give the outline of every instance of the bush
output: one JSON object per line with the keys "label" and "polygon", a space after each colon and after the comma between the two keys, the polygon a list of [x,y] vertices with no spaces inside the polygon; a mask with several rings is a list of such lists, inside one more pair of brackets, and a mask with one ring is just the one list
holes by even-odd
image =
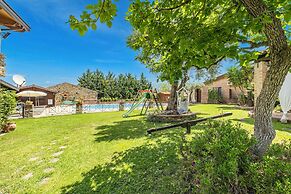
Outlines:
{"label": "bush", "polygon": [[261,161],[256,161],[250,151],[255,143],[254,139],[250,137],[248,133],[238,125],[234,125],[229,122],[210,122],[205,128],[205,132],[197,134],[188,144],[188,160],[190,161],[188,166],[191,179],[191,193],[290,193],[291,185],[291,163],[290,165],[291,157],[290,144],[282,145],[275,144]]}
{"label": "bush", "polygon": [[16,97],[14,92],[9,91],[2,89],[0,89],[0,132],[7,123],[8,119],[8,118],[13,112],[16,107]]}
{"label": "bush", "polygon": [[221,94],[220,95],[217,88],[212,88],[214,89],[210,89],[208,92],[208,103],[222,103],[223,101]]}
{"label": "bush", "polygon": [[255,162],[251,163],[248,174],[249,176],[247,177],[249,181],[248,183],[256,193],[291,193],[291,140],[288,144],[287,142],[280,144],[273,144],[267,153],[262,160],[263,161]]}
{"label": "bush", "polygon": [[245,93],[240,93],[238,99],[239,104],[240,106],[244,106],[246,105],[250,107],[254,106],[254,95],[252,90],[251,90],[247,92],[247,95],[243,94]]}
{"label": "bush", "polygon": [[239,126],[235,126],[228,122],[210,122],[206,128],[205,133],[201,133],[194,137],[190,144],[193,160],[193,167],[194,173],[193,177],[194,181],[194,191],[198,193],[232,193],[239,189],[243,192],[247,190],[247,186],[242,177],[246,171],[251,159],[251,155],[249,149],[254,144],[254,140],[250,138],[247,132]]}

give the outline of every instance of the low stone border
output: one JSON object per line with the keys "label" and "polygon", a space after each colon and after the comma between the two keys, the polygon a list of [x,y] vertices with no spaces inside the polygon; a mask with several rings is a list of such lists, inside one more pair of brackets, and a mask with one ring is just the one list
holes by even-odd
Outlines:
{"label": "low stone border", "polygon": [[148,121],[153,122],[160,122],[167,123],[178,122],[182,122],[188,120],[193,120],[197,118],[197,113],[189,113],[185,114],[179,115],[174,115],[158,114],[151,114],[147,116]]}

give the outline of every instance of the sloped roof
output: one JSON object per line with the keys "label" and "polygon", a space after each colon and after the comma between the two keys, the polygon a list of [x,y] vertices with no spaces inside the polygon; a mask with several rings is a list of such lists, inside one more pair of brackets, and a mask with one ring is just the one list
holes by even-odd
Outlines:
{"label": "sloped roof", "polygon": [[1,26],[5,26],[8,30],[12,30],[14,31],[21,32],[30,31],[30,28],[28,24],[12,9],[4,0],[0,0],[0,24]]}
{"label": "sloped roof", "polygon": [[60,91],[57,91],[59,87],[67,85],[69,85],[79,89],[85,90],[96,93],[96,94],[99,92],[92,90],[91,90],[87,88],[76,85],[66,82],[59,84],[53,86],[47,87],[49,89],[56,92],[57,93]]}
{"label": "sloped roof", "polygon": [[206,82],[203,83],[206,85],[212,83],[219,80],[227,78],[228,79],[226,72],[225,74],[220,75],[215,78],[216,79],[206,81]]}
{"label": "sloped roof", "polygon": [[31,88],[35,88],[49,92],[53,93],[57,93],[56,92],[47,88],[43,87],[33,84],[34,85],[24,86],[23,86],[19,89],[22,90],[26,90]]}
{"label": "sloped roof", "polygon": [[7,82],[5,82],[5,81],[0,79],[0,86],[3,86],[7,88],[12,90],[19,91],[19,89],[15,86]]}

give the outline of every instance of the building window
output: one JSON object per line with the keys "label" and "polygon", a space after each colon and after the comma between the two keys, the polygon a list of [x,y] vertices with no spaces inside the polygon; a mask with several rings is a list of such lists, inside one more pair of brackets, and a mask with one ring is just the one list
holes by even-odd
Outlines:
{"label": "building window", "polygon": [[233,98],[232,89],[229,89],[229,99],[232,99]]}
{"label": "building window", "polygon": [[217,89],[219,97],[222,97],[222,89],[223,88],[219,87]]}
{"label": "building window", "polygon": [[53,105],[53,99],[48,99],[48,105]]}

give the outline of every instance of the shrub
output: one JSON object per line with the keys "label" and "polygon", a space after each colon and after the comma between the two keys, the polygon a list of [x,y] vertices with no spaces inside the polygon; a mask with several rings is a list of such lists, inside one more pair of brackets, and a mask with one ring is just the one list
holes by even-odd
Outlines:
{"label": "shrub", "polygon": [[247,131],[242,129],[240,125],[234,125],[230,122],[209,122],[205,128],[205,132],[195,135],[191,141],[187,143],[187,160],[189,160],[188,170],[190,174],[191,193],[290,193],[291,185],[291,163],[290,165],[291,157],[290,144],[285,145],[273,145],[270,150],[262,160],[258,161],[254,158],[250,150],[255,143],[254,138],[250,137]]}
{"label": "shrub", "polygon": [[221,94],[220,95],[217,88],[212,88],[214,89],[210,89],[208,92],[208,103],[222,103],[223,100]]}
{"label": "shrub", "polygon": [[238,99],[239,105],[243,106],[247,104],[247,96],[242,93],[240,93]]}
{"label": "shrub", "polygon": [[8,120],[9,115],[13,112],[16,106],[16,97],[14,92],[9,91],[2,89],[0,89],[0,130],[5,126]]}
{"label": "shrub", "polygon": [[193,167],[194,191],[198,193],[232,193],[239,189],[243,192],[243,191],[247,190],[247,186],[244,182],[242,176],[247,171],[247,167],[251,159],[251,155],[248,149],[254,144],[254,140],[250,138],[247,132],[239,126],[235,126],[228,122],[210,122],[206,128],[205,132],[197,135],[193,139],[190,144],[191,154],[193,158]]}
{"label": "shrub", "polygon": [[247,95],[243,94],[245,93],[240,93],[238,97],[238,101],[240,106],[244,106],[246,105],[250,107],[252,107],[254,104],[254,94],[252,90],[249,90],[247,93]]}
{"label": "shrub", "polygon": [[287,142],[280,144],[273,144],[267,153],[261,161],[251,163],[248,174],[248,176],[246,179],[253,190],[257,193],[291,193],[291,140],[288,144]]}

